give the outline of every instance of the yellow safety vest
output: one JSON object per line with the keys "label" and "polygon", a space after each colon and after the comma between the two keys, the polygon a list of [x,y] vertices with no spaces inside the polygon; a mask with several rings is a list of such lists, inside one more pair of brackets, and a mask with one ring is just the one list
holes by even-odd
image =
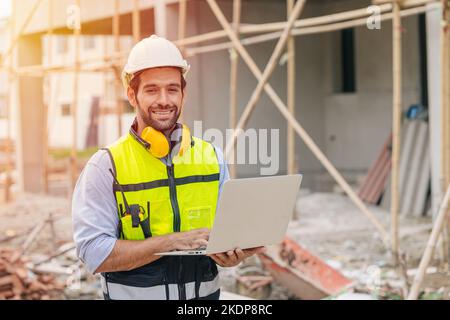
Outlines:
{"label": "yellow safety vest", "polygon": [[[169,156],[167,167],[160,159],[153,157],[145,147],[145,143],[132,128],[129,133],[105,149],[109,152],[113,165],[114,182],[113,190],[117,204],[117,210],[119,217],[119,235],[122,240],[143,240],[149,237],[201,228],[211,228],[214,220],[219,190],[219,165],[213,145],[193,136],[190,150],[182,155]],[[188,299],[209,295],[218,289],[218,278],[216,264],[208,257],[163,257],[154,262],[130,272],[118,272],[103,274],[103,282],[110,299],[156,299],[173,298],[174,290],[168,290],[175,285],[178,289],[175,298]],[[136,283],[137,275],[140,280]]]}
{"label": "yellow safety vest", "polygon": [[[149,224],[150,236],[158,236],[181,231],[186,231],[199,228],[212,228],[218,196],[219,182],[219,166],[213,145],[200,139],[192,137],[193,145],[190,150],[181,156],[177,155],[172,159],[172,166],[166,166],[161,160],[154,157],[142,146],[140,141],[130,133],[119,140],[108,148],[114,161],[116,178],[120,185],[115,183],[113,187],[122,227],[121,238],[129,240],[141,240],[146,238],[142,222]],[[140,226],[132,228],[132,214],[127,214],[124,196],[128,206],[139,206],[140,218]]]}

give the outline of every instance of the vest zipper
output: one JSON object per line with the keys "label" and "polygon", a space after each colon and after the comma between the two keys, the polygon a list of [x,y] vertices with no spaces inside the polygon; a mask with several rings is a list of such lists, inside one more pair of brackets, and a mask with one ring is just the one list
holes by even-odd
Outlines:
{"label": "vest zipper", "polygon": [[175,182],[174,173],[174,167],[172,163],[170,166],[167,166],[167,170],[169,181],[169,186],[171,203],[174,215],[174,222],[173,229],[174,227],[174,232],[180,232],[180,215],[178,203],[177,198]]}
{"label": "vest zipper", "polygon": [[[170,198],[173,211],[174,215],[174,232],[180,232],[181,225],[179,207],[177,199],[175,180],[174,173],[174,166],[170,159],[170,165],[167,166],[167,171],[169,182]],[[183,269],[182,266],[182,257],[179,257],[179,263],[178,286],[179,300],[186,300],[185,284],[183,283],[182,274]]]}

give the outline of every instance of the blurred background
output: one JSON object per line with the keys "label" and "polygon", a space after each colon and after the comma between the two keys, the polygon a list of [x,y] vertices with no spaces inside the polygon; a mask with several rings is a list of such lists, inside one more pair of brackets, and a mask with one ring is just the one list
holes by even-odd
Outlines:
{"label": "blurred background", "polygon": [[[374,0],[306,0],[268,82],[312,140],[300,139],[269,97],[263,92],[246,128],[280,130],[279,154],[280,174],[301,172],[304,177],[289,234],[291,241],[274,251],[272,258],[289,252],[301,261],[306,255],[332,274],[324,279],[314,266],[289,265],[289,280],[272,272],[263,258],[232,270],[223,270],[224,287],[228,292],[254,298],[297,299],[330,297],[348,287],[347,293],[372,298],[406,298],[450,179],[450,139],[448,26],[448,0],[406,0],[395,10],[398,2]],[[134,110],[128,103],[119,76],[132,45],[153,33],[175,41],[192,67],[187,80],[187,101],[182,120],[192,128],[195,121],[202,121],[203,130],[216,127],[222,131],[235,127],[258,82],[238,53],[206,0],[0,0],[0,217],[4,218],[0,228],[0,274],[3,264],[21,261],[18,270],[23,283],[10,281],[3,291],[0,283],[0,298],[95,298],[100,296],[97,280],[85,272],[73,249],[70,210],[71,194],[79,174],[91,155],[127,132],[134,118]],[[223,0],[216,3],[261,71],[265,69],[296,0]],[[449,247],[446,225],[432,262],[430,276],[420,293],[423,298],[449,299]],[[234,178],[258,176],[263,163],[229,166]],[[382,226],[381,234],[361,212],[369,211]],[[400,191],[396,194],[391,191],[392,169]],[[381,240],[393,228],[390,245]],[[391,195],[398,205],[392,210]],[[393,29],[393,19],[401,24]],[[401,122],[392,117],[397,113]],[[32,282],[36,290],[29,289]]]}

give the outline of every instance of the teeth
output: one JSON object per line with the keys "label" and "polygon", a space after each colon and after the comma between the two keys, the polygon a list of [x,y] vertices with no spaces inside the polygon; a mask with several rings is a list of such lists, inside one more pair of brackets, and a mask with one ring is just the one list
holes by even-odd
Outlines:
{"label": "teeth", "polygon": [[155,111],[154,113],[158,115],[167,115],[173,112],[171,111]]}

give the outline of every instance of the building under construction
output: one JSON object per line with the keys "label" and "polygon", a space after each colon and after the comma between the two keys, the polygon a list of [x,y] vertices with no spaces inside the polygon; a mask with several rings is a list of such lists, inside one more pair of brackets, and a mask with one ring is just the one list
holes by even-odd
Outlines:
{"label": "building under construction", "polygon": [[[67,205],[76,181],[90,155],[127,132],[135,116],[121,83],[120,76],[130,50],[139,40],[156,34],[175,42],[191,66],[187,80],[187,101],[181,120],[193,129],[201,122],[200,134],[210,128],[218,129],[225,135],[226,129],[276,129],[280,138],[273,142],[265,163],[259,160],[229,165],[232,178],[259,176],[262,168],[278,163],[273,174],[303,173],[303,183],[288,236],[282,244],[236,271],[224,286],[237,293],[254,297],[316,299],[335,296],[343,292],[374,294],[361,284],[372,265],[379,271],[392,271],[391,292],[379,283],[377,298],[415,298],[428,296],[450,300],[448,220],[450,173],[450,39],[449,30],[450,2],[446,0],[162,0],[26,0],[11,2],[10,12],[0,19],[0,190],[1,216],[19,206],[31,210],[48,201],[53,209],[43,208],[41,214],[49,214],[48,222],[32,232],[34,239],[23,238],[34,225],[17,227],[15,223],[0,229],[0,246],[13,246],[13,258],[5,254],[5,261],[27,255],[42,230],[50,226],[50,239],[67,227],[61,220],[71,216]],[[367,253],[367,257],[351,266],[351,251]],[[234,138],[220,145],[228,156],[237,143]],[[325,239],[333,239],[348,249],[340,254]],[[55,244],[46,254],[57,251],[60,258],[68,253]],[[41,298],[48,294],[34,295],[25,298]],[[274,288],[287,294],[274,295]],[[41,261],[33,270],[45,264]]]}

